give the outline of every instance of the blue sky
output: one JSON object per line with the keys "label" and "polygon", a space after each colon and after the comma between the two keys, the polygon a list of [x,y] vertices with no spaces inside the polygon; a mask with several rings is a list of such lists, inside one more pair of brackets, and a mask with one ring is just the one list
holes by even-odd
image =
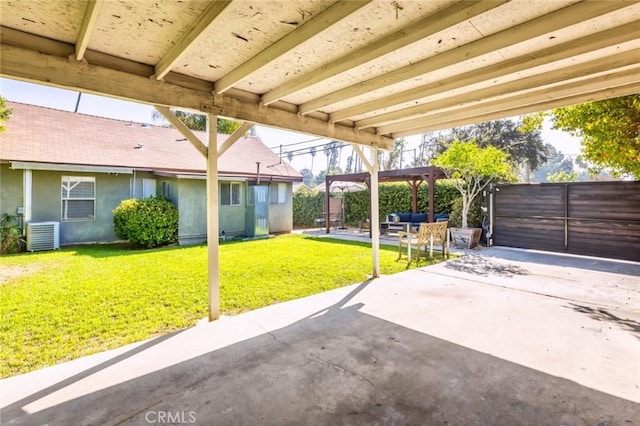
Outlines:
{"label": "blue sky", "polygon": [[[0,78],[0,94],[11,101],[48,107],[70,111],[74,111],[78,97],[78,92],[41,85]],[[153,107],[147,105],[83,93],[77,111],[81,113],[143,123],[153,123],[152,115]],[[262,126],[257,126],[257,133],[266,145],[273,148],[277,153],[279,144],[288,144],[309,141],[308,143],[295,146],[294,148],[322,144],[328,140],[318,140],[316,136],[279,130]],[[542,133],[544,141],[552,144],[565,154],[576,155],[580,152],[579,140],[563,132],[552,130],[547,123]],[[292,162],[292,166],[298,169],[310,167],[311,159],[310,155],[295,157]],[[316,158],[314,168],[315,174],[321,170],[324,158]],[[418,146],[420,139],[420,135],[408,138],[410,147]]]}

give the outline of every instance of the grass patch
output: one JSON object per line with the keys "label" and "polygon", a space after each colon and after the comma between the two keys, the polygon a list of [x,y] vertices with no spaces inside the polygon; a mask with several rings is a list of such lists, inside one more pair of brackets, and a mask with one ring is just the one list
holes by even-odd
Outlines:
{"label": "grass patch", "polygon": [[[207,316],[207,246],[174,247],[146,250],[136,250],[120,245],[93,245],[64,248],[62,251],[4,256],[0,258],[0,349],[3,362],[1,377],[11,376],[184,328]],[[231,315],[363,281],[371,271],[371,250],[368,244],[321,238],[288,235],[270,239],[220,244],[221,308],[222,315]],[[398,248],[382,246],[380,252],[381,274],[391,274],[407,269],[404,261],[396,262]]]}

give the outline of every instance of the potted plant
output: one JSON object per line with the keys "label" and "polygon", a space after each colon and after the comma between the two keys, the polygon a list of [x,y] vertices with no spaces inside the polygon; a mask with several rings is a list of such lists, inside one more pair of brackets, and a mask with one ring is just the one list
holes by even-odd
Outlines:
{"label": "potted plant", "polygon": [[432,164],[441,168],[461,195],[461,228],[451,228],[455,245],[472,248],[478,244],[481,236],[482,228],[469,228],[468,223],[469,210],[475,198],[489,183],[501,180],[506,181],[512,180],[514,175],[508,161],[509,155],[492,146],[480,148],[475,141],[466,142],[454,141],[449,148],[433,160]]}

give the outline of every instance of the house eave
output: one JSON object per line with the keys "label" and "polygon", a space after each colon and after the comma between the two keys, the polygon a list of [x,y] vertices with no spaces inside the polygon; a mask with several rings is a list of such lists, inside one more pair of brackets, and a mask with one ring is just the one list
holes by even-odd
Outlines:
{"label": "house eave", "polygon": [[81,172],[98,173],[108,173],[129,174],[133,174],[134,169],[125,167],[109,166],[85,165],[58,163],[46,163],[38,162],[16,161],[10,161],[10,168],[18,170],[23,169],[31,170],[54,171]]}

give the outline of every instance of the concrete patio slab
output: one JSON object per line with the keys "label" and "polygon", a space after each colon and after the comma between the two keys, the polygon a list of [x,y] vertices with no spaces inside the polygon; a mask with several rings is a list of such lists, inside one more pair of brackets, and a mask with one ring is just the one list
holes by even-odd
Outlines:
{"label": "concrete patio slab", "polygon": [[493,248],[433,266],[413,270],[209,323],[205,322],[176,333],[1,381],[3,424],[77,424],[332,424],[539,424],[589,425],[640,424],[640,264]]}

